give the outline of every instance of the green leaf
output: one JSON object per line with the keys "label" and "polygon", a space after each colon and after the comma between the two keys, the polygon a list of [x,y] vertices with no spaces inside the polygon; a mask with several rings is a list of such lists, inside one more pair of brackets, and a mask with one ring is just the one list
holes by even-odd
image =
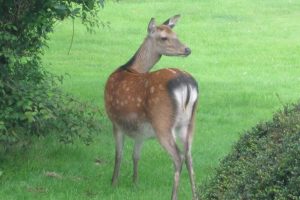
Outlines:
{"label": "green leaf", "polygon": [[75,9],[71,11],[71,15],[73,16],[77,16],[80,12],[81,9],[79,8],[75,8]]}
{"label": "green leaf", "polygon": [[67,7],[64,5],[61,4],[57,4],[53,6],[55,9],[60,10],[67,10]]}
{"label": "green leaf", "polygon": [[0,121],[0,130],[5,130],[6,128],[5,127],[5,123],[2,121]]}
{"label": "green leaf", "polygon": [[25,115],[28,121],[29,123],[30,121],[30,123],[35,121],[34,117],[37,113],[38,112],[33,112],[27,111],[29,112],[25,112]]}

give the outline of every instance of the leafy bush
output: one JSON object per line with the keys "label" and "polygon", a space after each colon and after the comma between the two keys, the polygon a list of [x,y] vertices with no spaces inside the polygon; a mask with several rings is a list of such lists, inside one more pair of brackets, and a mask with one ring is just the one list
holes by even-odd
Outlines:
{"label": "leafy bush", "polygon": [[[58,78],[50,74],[44,75],[46,79],[38,84],[30,82],[19,81],[10,86],[11,95],[4,95],[0,100],[0,108],[2,111],[0,114],[0,141],[8,146],[18,141],[23,141],[27,139],[32,135],[43,136],[51,132],[58,132],[60,140],[66,143],[72,142],[73,136],[78,136],[83,139],[87,143],[91,141],[91,131],[100,129],[100,125],[97,114],[99,113],[97,108],[94,108],[88,104],[77,100],[70,95],[66,94],[60,90],[58,86],[59,82]],[[0,85],[0,91],[4,87]]]}
{"label": "leafy bush", "polygon": [[287,106],[281,111],[275,114],[272,121],[260,124],[247,133],[238,141],[233,150],[225,159],[221,161],[220,167],[217,169],[216,174],[209,182],[204,184],[200,187],[199,192],[203,199],[294,199],[300,199],[300,117],[300,103],[291,106]]}
{"label": "leafy bush", "polygon": [[24,139],[31,135],[45,135],[55,130],[60,133],[62,140],[66,142],[71,140],[75,135],[85,139],[85,141],[90,140],[90,129],[99,129],[99,123],[96,117],[98,112],[91,108],[87,104],[76,101],[69,95],[64,94],[59,88],[58,84],[63,78],[52,75],[43,68],[40,59],[47,41],[47,34],[52,31],[54,23],[58,20],[62,20],[68,17],[74,18],[77,17],[81,18],[83,23],[89,28],[99,24],[97,13],[99,7],[103,6],[103,0],[0,0],[0,95],[0,144],[8,145]]}

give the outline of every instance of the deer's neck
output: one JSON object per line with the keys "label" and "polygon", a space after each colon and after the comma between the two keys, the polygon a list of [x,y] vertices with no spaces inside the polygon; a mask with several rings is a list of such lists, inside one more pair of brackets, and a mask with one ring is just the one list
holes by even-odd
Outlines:
{"label": "deer's neck", "polygon": [[127,68],[135,71],[139,73],[145,73],[149,71],[159,60],[161,57],[155,50],[155,45],[154,47],[153,43],[150,38],[146,38],[143,43],[133,57],[126,65]]}

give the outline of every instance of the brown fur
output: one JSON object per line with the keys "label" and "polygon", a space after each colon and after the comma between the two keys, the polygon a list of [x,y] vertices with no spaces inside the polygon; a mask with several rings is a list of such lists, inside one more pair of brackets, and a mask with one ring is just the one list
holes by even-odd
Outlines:
{"label": "brown fur", "polygon": [[[174,117],[168,117],[175,115],[174,110],[174,106],[170,96],[167,90],[167,85],[168,81],[177,77],[181,74],[188,74],[186,73],[174,68],[172,69],[163,69],[149,73],[138,73],[124,69],[117,69],[109,78],[105,90],[105,105],[109,118],[113,121],[117,122],[119,126],[123,126],[128,129],[136,127],[126,127],[126,124],[136,124],[146,122],[152,123],[156,121],[163,121],[169,128],[173,122]],[[134,113],[136,114],[133,120],[131,116]],[[161,119],[156,118],[158,115]],[[133,137],[135,136],[131,135],[129,136]]]}

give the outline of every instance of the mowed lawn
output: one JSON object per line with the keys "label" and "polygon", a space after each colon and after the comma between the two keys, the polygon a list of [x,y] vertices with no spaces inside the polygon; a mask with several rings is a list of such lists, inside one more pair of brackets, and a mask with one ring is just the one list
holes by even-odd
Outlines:
{"label": "mowed lawn", "polygon": [[[295,101],[300,98],[300,2],[296,0],[284,1],[280,0],[250,1],[229,0],[195,1],[124,1],[117,2],[108,1],[99,16],[103,22],[110,22],[110,28],[101,28],[94,34],[89,34],[78,19],[75,23],[75,32],[73,45],[70,54],[67,54],[72,34],[72,23],[68,21],[56,24],[54,31],[50,36],[49,48],[45,48],[43,63],[48,70],[59,75],[66,75],[62,86],[65,91],[73,94],[80,99],[90,101],[104,112],[103,93],[105,82],[110,73],[129,59],[134,54],[146,35],[148,22],[154,16],[159,24],[175,14],[181,14],[182,17],[174,29],[180,39],[192,49],[192,53],[188,58],[163,57],[153,70],[168,67],[177,67],[191,73],[198,81],[201,95],[197,112],[195,136],[193,146],[194,166],[198,185],[212,176],[221,158],[226,155],[242,133],[259,122],[269,120],[275,111],[282,108],[282,104]],[[118,187],[112,189],[110,182],[114,161],[114,143],[110,124],[105,114],[101,118],[103,128],[89,147],[77,142],[72,145],[62,145],[53,137],[35,139],[30,149],[0,154],[0,199],[121,199],[170,199],[173,176],[173,166],[170,158],[154,139],[146,142],[142,151],[139,170],[140,176],[138,185],[132,185],[132,163],[131,156],[133,144],[128,138],[125,144],[124,155]],[[180,184],[179,199],[191,199],[191,194],[187,171],[184,167]]]}

